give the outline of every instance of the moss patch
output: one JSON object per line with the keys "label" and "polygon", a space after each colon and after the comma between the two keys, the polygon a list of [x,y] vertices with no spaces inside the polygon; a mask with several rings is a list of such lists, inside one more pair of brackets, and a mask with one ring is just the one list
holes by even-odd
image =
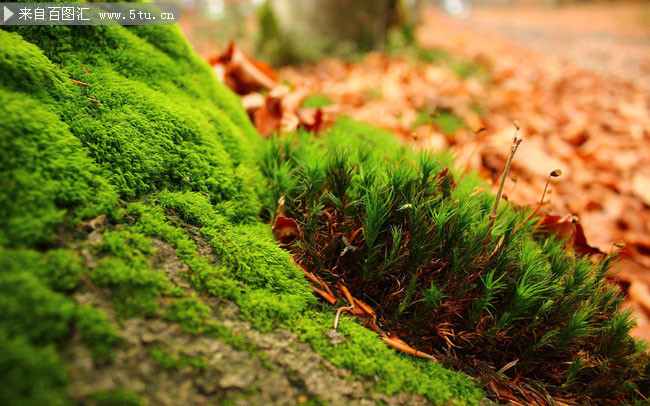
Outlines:
{"label": "moss patch", "polygon": [[166,369],[180,369],[186,367],[191,367],[202,371],[206,366],[204,361],[196,358],[189,357],[183,354],[174,355],[154,345],[150,350],[152,358],[159,364]]}
{"label": "moss patch", "polygon": [[115,347],[121,342],[117,328],[108,320],[104,312],[91,305],[86,304],[77,307],[75,316],[76,320],[76,327],[80,332],[84,343],[91,351],[95,358],[103,358],[109,360],[113,357]]}
{"label": "moss patch", "polygon": [[[476,404],[485,394],[463,374],[450,371],[438,364],[419,360],[387,348],[372,332],[351,321],[343,323],[342,330],[350,338],[346,344],[331,347],[325,334],[333,323],[333,312],[330,307],[320,310],[301,272],[292,265],[286,252],[280,251],[275,243],[267,225],[235,225],[224,223],[221,217],[205,200],[204,195],[189,193],[161,193],[155,200],[157,207],[139,203],[129,206],[128,213],[138,216],[135,224],[152,235],[175,245],[179,257],[187,264],[194,264],[191,274],[187,275],[198,289],[217,295],[224,291],[233,293],[230,297],[237,303],[245,315],[257,328],[267,330],[280,325],[296,332],[320,354],[331,360],[334,364],[354,371],[358,377],[378,377],[377,389],[389,394],[407,391],[423,395],[433,402],[453,401],[462,404]],[[177,301],[168,311],[168,316],[186,325],[187,331],[196,332],[205,331],[208,312],[196,297]],[[209,241],[221,260],[217,266],[208,265],[204,258],[196,257],[196,246],[180,228],[172,225],[173,218],[167,217],[161,207],[181,216],[189,224],[199,226],[204,237]],[[345,135],[357,133],[360,138],[369,137],[367,141],[377,145],[392,145],[396,143],[388,133],[383,137],[370,127],[347,120],[330,135],[344,144]],[[234,345],[228,334],[217,331],[216,335],[225,342]]]}
{"label": "moss patch", "polygon": [[[61,345],[76,325],[95,356],[110,358],[111,350],[117,343],[116,331],[99,311],[91,307],[79,307],[64,293],[77,289],[84,272],[96,284],[110,288],[121,317],[157,313],[157,295],[171,295],[165,276],[147,264],[152,251],[148,239],[128,229],[116,229],[104,234],[99,250],[100,261],[89,270],[78,249],[68,248],[80,235],[73,225],[105,213],[108,223],[120,222],[123,216],[119,199],[133,200],[158,190],[191,191],[209,196],[208,204],[217,206],[225,218],[238,221],[256,218],[260,205],[255,193],[259,178],[251,162],[255,146],[249,142],[257,137],[238,99],[216,80],[208,65],[195,56],[177,27],[13,27],[0,29],[0,151],[0,291],[0,328],[4,349],[12,348],[3,361],[3,385],[0,394],[2,404],[58,404],[66,402],[64,369],[52,345]],[[88,86],[75,85],[70,79],[85,82]]]}
{"label": "moss patch", "polygon": [[452,112],[447,110],[440,110],[432,111],[424,110],[419,112],[415,121],[412,126],[415,129],[423,125],[432,125],[439,129],[444,134],[448,136],[453,136],[459,130],[467,127],[467,126],[463,119]]}
{"label": "moss patch", "polygon": [[135,393],[127,391],[121,390],[116,390],[112,391],[103,391],[95,393],[92,397],[93,400],[97,406],[140,406],[141,402],[140,397]]}

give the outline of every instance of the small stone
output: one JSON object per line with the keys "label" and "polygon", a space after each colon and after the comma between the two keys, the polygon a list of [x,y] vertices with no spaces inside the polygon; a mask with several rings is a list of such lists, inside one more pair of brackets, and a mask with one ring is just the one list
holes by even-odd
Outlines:
{"label": "small stone", "polygon": [[333,346],[336,345],[340,344],[346,341],[346,340],[345,336],[341,334],[334,330],[330,330],[324,333],[330,339],[330,343],[329,344]]}
{"label": "small stone", "polygon": [[148,332],[144,333],[143,333],[140,338],[142,342],[143,343],[147,344],[155,342],[157,340],[156,335]]}
{"label": "small stone", "polygon": [[94,229],[88,236],[88,241],[92,244],[98,244],[102,242],[103,240],[103,236],[101,232],[97,229]]}
{"label": "small stone", "polygon": [[221,377],[218,384],[220,388],[225,389],[244,389],[251,382],[252,378],[251,376],[239,374],[229,373]]}
{"label": "small stone", "polygon": [[90,252],[87,248],[83,248],[80,252],[81,255],[85,261],[86,265],[89,269],[94,269],[97,265],[97,261],[96,259]]}

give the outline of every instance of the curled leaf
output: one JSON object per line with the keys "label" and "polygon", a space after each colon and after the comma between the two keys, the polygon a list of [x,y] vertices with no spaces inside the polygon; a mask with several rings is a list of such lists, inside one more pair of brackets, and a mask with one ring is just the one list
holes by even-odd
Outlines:
{"label": "curled leaf", "polygon": [[292,244],[300,235],[300,231],[297,223],[294,219],[283,216],[277,216],[272,230],[276,237],[276,238],[282,245],[287,246]]}

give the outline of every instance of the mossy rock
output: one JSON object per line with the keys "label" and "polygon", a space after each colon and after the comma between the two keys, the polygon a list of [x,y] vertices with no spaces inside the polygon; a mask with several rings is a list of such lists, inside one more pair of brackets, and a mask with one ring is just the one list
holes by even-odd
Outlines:
{"label": "mossy rock", "polygon": [[[238,340],[211,325],[201,324],[207,308],[192,305],[193,295],[173,284],[163,270],[156,268],[154,238],[173,246],[177,257],[190,271],[184,276],[200,294],[234,301],[256,328],[269,330],[280,325],[291,329],[337,366],[351,368],[358,376],[378,379],[377,389],[389,394],[411,391],[437,403],[477,404],[484,394],[467,376],[390,351],[369,331],[350,321],[342,321],[342,329],[357,337],[351,343],[333,349],[322,339],[331,322],[331,308],[321,309],[299,269],[275,242],[268,225],[259,219],[269,193],[256,160],[263,145],[236,96],[218,82],[208,66],[194,54],[177,27],[62,26],[14,27],[0,29],[0,286],[0,340],[5,351],[0,359],[0,404],[68,404],[66,366],[61,355],[78,334],[98,365],[106,365],[123,346],[121,324],[132,316],[180,323],[185,334],[208,334],[239,349]],[[138,395],[120,388],[97,388],[96,395],[80,400],[90,404],[139,403]],[[77,293],[89,294],[89,286],[105,295],[112,308],[108,316],[101,307],[77,301]],[[193,226],[218,258],[214,264],[198,253],[197,243],[187,235]],[[175,303],[165,311],[160,303]],[[368,365],[375,356],[380,362]]]}
{"label": "mossy rock", "polygon": [[[95,354],[109,359],[117,338],[115,329],[101,312],[90,305],[77,308],[66,292],[74,290],[86,270],[78,252],[64,248],[74,239],[74,225],[102,214],[114,222],[123,217],[121,205],[161,190],[202,193],[230,222],[256,219],[260,206],[256,191],[259,177],[251,161],[258,137],[236,97],[215,78],[208,65],[195,55],[177,27],[62,26],[16,27],[0,29],[0,247],[0,334],[4,350],[0,375],[6,384],[0,392],[0,404],[56,404],[65,403],[65,374],[53,345],[61,345],[71,332],[71,325],[80,331]],[[132,266],[138,257],[128,251],[128,259],[120,258],[118,247],[125,235],[118,232],[117,239],[105,234],[108,271],[102,273],[102,263],[90,278],[114,286],[140,286],[145,268]],[[161,282],[152,280],[141,287],[154,295]],[[145,307],[154,302],[140,296]],[[124,269],[114,266],[109,261],[118,261]]]}

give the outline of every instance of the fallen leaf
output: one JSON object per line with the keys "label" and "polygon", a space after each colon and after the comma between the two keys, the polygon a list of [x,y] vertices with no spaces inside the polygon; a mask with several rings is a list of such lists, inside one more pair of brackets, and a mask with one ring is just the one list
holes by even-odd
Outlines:
{"label": "fallen leaf", "polygon": [[634,192],[643,202],[646,206],[650,206],[650,177],[645,175],[641,173],[637,173],[633,179],[633,188]]}
{"label": "fallen leaf", "polygon": [[275,235],[277,239],[282,245],[286,246],[291,244],[300,236],[300,231],[297,223],[294,219],[283,216],[277,216],[273,227],[272,231]]}
{"label": "fallen leaf", "polygon": [[270,90],[277,86],[275,78],[276,74],[270,66],[264,62],[256,61],[246,55],[236,46],[234,42],[231,42],[223,53],[217,57],[210,58],[209,61],[218,77],[229,87],[238,94],[243,95],[254,91],[263,90]]}
{"label": "fallen leaf", "polygon": [[593,255],[603,253],[598,249],[588,244],[582,227],[577,217],[573,215],[560,216],[544,213],[540,223],[543,230],[550,234],[554,235],[560,239],[565,241],[566,246],[574,249],[582,255]]}

